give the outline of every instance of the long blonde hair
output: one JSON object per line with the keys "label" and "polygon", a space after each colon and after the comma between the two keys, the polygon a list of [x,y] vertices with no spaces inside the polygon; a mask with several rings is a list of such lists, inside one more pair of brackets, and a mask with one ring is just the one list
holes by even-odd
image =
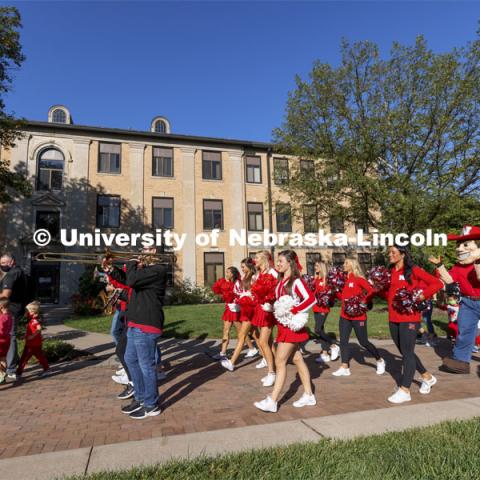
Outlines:
{"label": "long blonde hair", "polygon": [[319,260],[315,262],[315,265],[320,265],[320,272],[318,275],[315,271],[315,276],[319,275],[319,278],[326,278],[327,276],[327,267],[326,263],[321,260]]}
{"label": "long blonde hair", "polygon": [[269,251],[267,250],[263,250],[256,253],[256,257],[260,260],[256,263],[256,267],[259,272],[262,271],[260,267],[264,267],[264,271],[268,272],[269,270],[272,266],[272,261],[273,263],[272,257]]}
{"label": "long blonde hair", "polygon": [[365,278],[365,275],[357,259],[352,257],[347,257],[346,260],[350,261],[352,266],[352,271],[354,275],[354,276],[359,277]]}

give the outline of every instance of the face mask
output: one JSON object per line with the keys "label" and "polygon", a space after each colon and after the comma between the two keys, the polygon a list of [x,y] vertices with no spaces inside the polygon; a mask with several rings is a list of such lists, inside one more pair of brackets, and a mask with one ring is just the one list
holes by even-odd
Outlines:
{"label": "face mask", "polygon": [[0,269],[4,272],[6,273],[10,271],[12,267],[10,266],[0,266]]}

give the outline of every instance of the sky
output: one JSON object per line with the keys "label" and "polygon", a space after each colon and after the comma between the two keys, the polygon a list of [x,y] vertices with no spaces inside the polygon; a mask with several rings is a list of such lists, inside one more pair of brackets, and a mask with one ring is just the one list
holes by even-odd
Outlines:
{"label": "sky", "polygon": [[443,52],[464,44],[475,37],[480,13],[480,4],[472,1],[372,2],[321,1],[297,2],[236,2],[232,1],[196,2],[113,2],[32,2],[8,2],[17,7],[22,17],[21,43],[27,59],[14,76],[13,90],[6,98],[7,109],[24,118],[46,121],[48,109],[57,103],[68,107],[76,124],[149,131],[152,118],[161,114],[169,119],[173,133],[249,140],[270,141],[272,130],[282,124],[288,93],[295,87],[295,74],[306,78],[315,59],[335,65],[339,63],[341,38],[351,41],[369,40],[377,43],[386,56],[393,41],[411,45],[417,35],[423,34],[433,51]]}

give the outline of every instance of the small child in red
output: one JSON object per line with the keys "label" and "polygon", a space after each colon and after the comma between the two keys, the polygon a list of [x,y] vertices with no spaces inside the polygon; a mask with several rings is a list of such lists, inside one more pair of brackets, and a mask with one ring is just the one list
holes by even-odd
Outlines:
{"label": "small child in red", "polygon": [[13,323],[13,319],[8,307],[9,303],[8,299],[2,298],[0,301],[0,384],[5,382],[6,366],[6,358],[10,345],[10,337]]}
{"label": "small child in red", "polygon": [[43,374],[47,371],[49,367],[48,362],[42,350],[42,340],[40,318],[40,302],[35,301],[26,306],[26,314],[28,321],[26,329],[25,344],[24,350],[21,357],[17,371],[17,376],[21,375],[29,359],[33,356],[35,356],[43,367]]}

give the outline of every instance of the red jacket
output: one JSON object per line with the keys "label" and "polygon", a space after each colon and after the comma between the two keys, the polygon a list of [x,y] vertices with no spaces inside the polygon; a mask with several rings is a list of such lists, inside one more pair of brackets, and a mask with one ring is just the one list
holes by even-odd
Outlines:
{"label": "red jacket", "polygon": [[434,276],[428,273],[420,267],[414,266],[412,270],[411,281],[411,285],[404,279],[404,269],[397,270],[394,266],[391,270],[391,283],[387,295],[389,314],[389,321],[394,323],[413,322],[421,322],[421,312],[414,312],[411,314],[401,314],[393,309],[392,302],[396,293],[399,288],[407,288],[408,290],[419,289],[423,290],[423,296],[428,299],[443,287],[443,283]]}
{"label": "red jacket", "polygon": [[[322,292],[328,289],[328,286],[325,278],[318,278],[316,277],[314,281],[315,283],[315,294]],[[330,312],[330,307],[319,306],[317,302],[313,307],[313,312],[327,313]]]}
{"label": "red jacket", "polygon": [[341,313],[341,317],[342,317],[348,320],[352,320],[365,321],[367,317],[366,313],[362,315],[355,317],[351,317],[347,315],[344,311],[344,301],[350,298],[358,295],[365,296],[366,300],[373,296],[375,292],[372,286],[368,282],[365,278],[355,276],[352,272],[349,273],[344,287],[340,293],[339,293],[338,297],[342,302]]}

